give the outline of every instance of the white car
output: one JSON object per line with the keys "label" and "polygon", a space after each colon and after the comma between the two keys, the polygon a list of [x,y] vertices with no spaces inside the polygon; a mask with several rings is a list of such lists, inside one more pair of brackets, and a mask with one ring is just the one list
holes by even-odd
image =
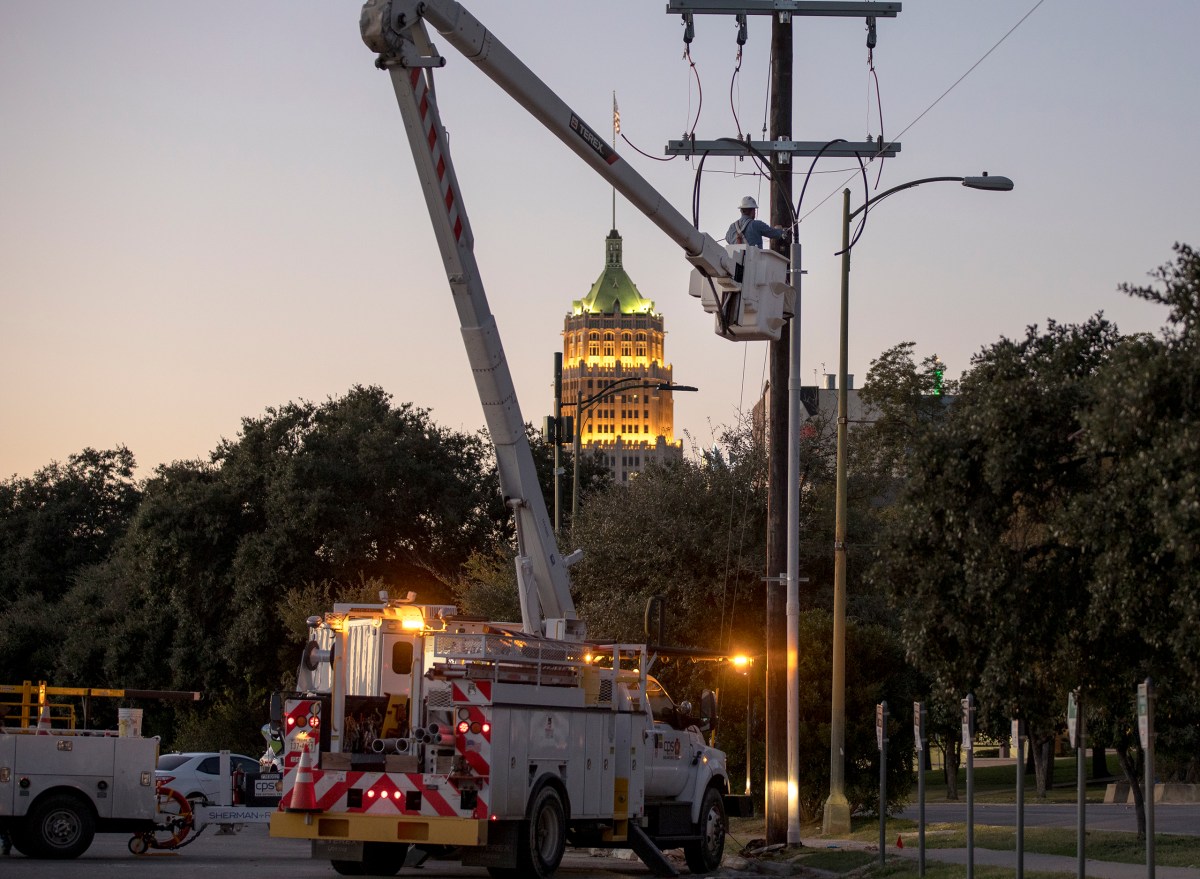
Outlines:
{"label": "white car", "polygon": [[[219,771],[220,755],[215,752],[166,753],[159,757],[155,773],[156,783],[183,794],[188,800],[213,804],[219,803],[222,780]],[[231,774],[239,769],[247,773],[260,771],[259,760],[239,754],[229,754]],[[232,791],[232,782],[227,778],[223,783]]]}

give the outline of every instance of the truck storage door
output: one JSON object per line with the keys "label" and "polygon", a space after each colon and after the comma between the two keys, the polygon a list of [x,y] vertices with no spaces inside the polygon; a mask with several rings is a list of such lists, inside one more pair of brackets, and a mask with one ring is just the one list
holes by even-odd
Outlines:
{"label": "truck storage door", "polygon": [[381,693],[389,698],[388,707],[389,716],[386,722],[386,735],[390,737],[401,737],[408,734],[412,712],[414,677],[419,677],[421,673],[418,654],[418,636],[394,631],[385,631],[382,648]]}
{"label": "truck storage door", "polygon": [[[0,735],[0,773],[7,773],[10,780],[16,776],[15,762],[15,735]],[[15,783],[0,783],[0,817],[13,816],[14,810]]]}

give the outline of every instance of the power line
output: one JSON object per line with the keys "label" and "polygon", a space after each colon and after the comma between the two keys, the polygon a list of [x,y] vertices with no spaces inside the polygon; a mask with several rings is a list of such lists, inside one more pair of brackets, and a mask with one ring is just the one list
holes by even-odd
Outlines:
{"label": "power line", "polygon": [[[988,50],[900,132],[889,143],[894,142],[911,129],[979,66],[1029,18],[1047,0],[1038,0],[1035,4]],[[822,199],[808,212],[798,219],[800,223],[831,198],[851,180],[853,176],[843,181],[837,188]]]}

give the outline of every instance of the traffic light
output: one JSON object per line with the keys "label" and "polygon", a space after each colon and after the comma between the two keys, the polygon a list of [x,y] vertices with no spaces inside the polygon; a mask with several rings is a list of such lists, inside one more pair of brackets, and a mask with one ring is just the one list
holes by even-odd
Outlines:
{"label": "traffic light", "polygon": [[552,416],[545,416],[543,420],[542,435],[545,442],[549,444],[565,444],[573,441],[573,416],[565,415],[557,419]]}

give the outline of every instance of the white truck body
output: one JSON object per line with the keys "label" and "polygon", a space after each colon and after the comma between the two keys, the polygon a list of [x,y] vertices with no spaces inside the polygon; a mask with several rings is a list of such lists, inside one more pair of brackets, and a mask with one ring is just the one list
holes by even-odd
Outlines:
{"label": "white truck body", "polygon": [[147,830],[154,825],[157,809],[154,771],[158,753],[157,738],[122,737],[100,731],[43,731],[8,729],[0,737],[0,820],[7,828],[17,848],[34,857],[76,857],[89,847],[94,832]]}
{"label": "white truck body", "polygon": [[[530,812],[542,790],[552,788],[563,808],[561,836],[577,845],[633,848],[650,861],[661,861],[656,847],[698,846],[703,835],[703,808],[728,790],[724,758],[646,673],[647,659],[643,645],[590,646],[579,643],[535,638],[490,624],[456,618],[444,607],[338,605],[313,628],[317,652],[299,674],[302,691],[285,700],[279,720],[285,740],[284,797],[271,822],[271,835],[312,839],[315,853],[337,861],[362,859],[364,844],[401,843],[463,847],[463,863],[513,869],[532,867],[521,861],[522,834],[537,817]],[[292,811],[303,750],[311,752],[314,810]],[[551,856],[543,866],[532,865],[534,875],[549,875],[558,862]],[[591,655],[596,649],[611,658],[599,664]]]}

